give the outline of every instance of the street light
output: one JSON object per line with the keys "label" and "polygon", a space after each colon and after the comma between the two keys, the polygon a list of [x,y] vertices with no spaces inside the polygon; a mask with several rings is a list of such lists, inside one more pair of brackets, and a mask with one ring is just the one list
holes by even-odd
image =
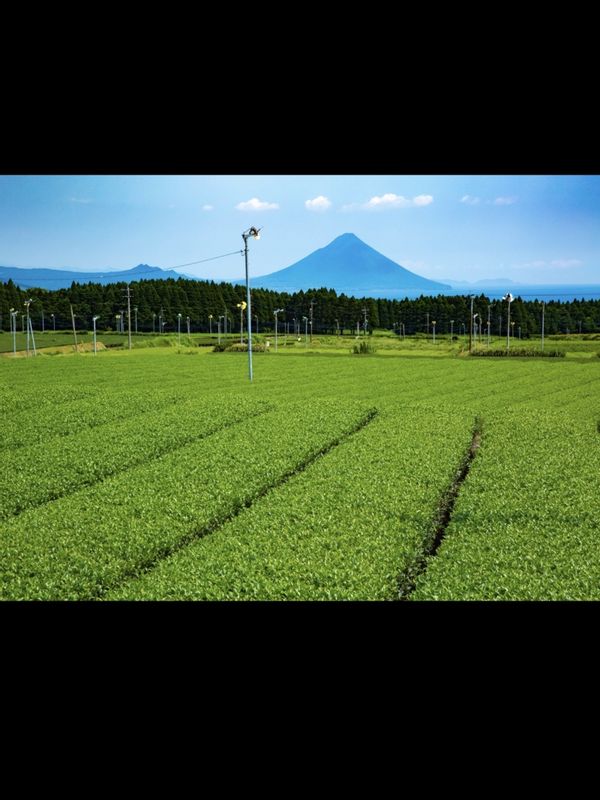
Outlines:
{"label": "street light", "polygon": [[136,306],[134,306],[135,320],[135,333],[137,336],[138,332],[138,307]]}
{"label": "street light", "polygon": [[433,344],[435,344],[435,332],[436,320],[432,320],[433,337]]}
{"label": "street light", "polygon": [[278,313],[282,312],[285,310],[282,308],[278,308],[274,310],[275,322],[275,351],[277,351],[278,347]]}
{"label": "street light", "polygon": [[302,318],[305,323],[305,349],[307,346],[307,339],[308,333],[307,335],[308,320],[307,316],[303,316]]}
{"label": "street light", "polygon": [[450,319],[451,327],[451,342],[453,338],[453,331],[454,319],[452,319],[451,321]]}
{"label": "street light", "polygon": [[[244,310],[247,306],[246,302],[243,301],[235,305],[238,308],[240,308],[240,343],[243,343],[243,314]],[[251,317],[249,316],[249,320],[251,321]]]}
{"label": "street light", "polygon": [[188,341],[189,340],[190,340],[191,333],[190,328],[190,317],[186,315]]}
{"label": "street light", "polygon": [[153,321],[153,335],[155,332],[155,326],[156,318],[156,314],[154,311],[152,315]]}
{"label": "street light", "polygon": [[513,296],[511,293],[508,293],[502,298],[503,302],[505,299],[508,303],[508,307],[507,330],[507,352],[510,347],[510,330],[511,326],[510,317],[510,307],[513,300]]}
{"label": "street light", "polygon": [[218,318],[218,342],[220,345],[221,341],[221,320],[225,318],[221,314]]}
{"label": "street light", "polygon": [[17,357],[16,356],[16,336],[17,316],[18,312],[12,308],[10,309],[13,340],[13,356]]}
{"label": "street light", "polygon": [[258,315],[254,315],[254,317],[256,321],[256,332],[258,335],[259,331],[259,319]]}
{"label": "street light", "polygon": [[51,317],[53,321],[53,329],[54,333],[56,331],[56,327],[55,314],[53,313],[51,313]]}
{"label": "street light", "polygon": [[182,314],[180,313],[178,313],[178,345],[180,346],[181,343],[180,338],[180,326]]}
{"label": "street light", "polygon": [[211,313],[209,316],[209,333],[211,337],[212,335],[212,322],[213,316]]}
{"label": "street light", "polygon": [[96,321],[100,318],[98,317],[100,316],[96,315],[92,317],[93,325],[93,346],[94,354],[95,356],[97,352],[96,335]]}
{"label": "street light", "polygon": [[26,346],[27,356],[29,356],[30,348],[30,328],[31,324],[30,319],[30,305],[34,300],[31,298],[23,302],[26,309],[26,322],[27,326],[26,339]]}
{"label": "street light", "polygon": [[[248,312],[248,319],[252,320],[251,311],[251,302],[248,267],[248,238],[252,237],[257,241],[260,237],[260,230],[255,227],[251,227],[243,232],[242,235],[244,242],[245,269],[246,285],[246,291],[247,297],[246,301]],[[248,351],[249,379],[252,383],[253,378],[252,361],[252,333],[251,324],[248,327]]]}

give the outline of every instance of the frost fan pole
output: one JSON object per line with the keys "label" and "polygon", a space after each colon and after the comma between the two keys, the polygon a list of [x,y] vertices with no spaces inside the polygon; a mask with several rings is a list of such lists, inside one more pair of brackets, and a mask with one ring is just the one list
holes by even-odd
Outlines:
{"label": "frost fan pole", "polygon": [[71,303],[70,305],[70,309],[74,336],[75,346],[75,351],[78,352],[78,348],[76,332],[75,321],[75,316],[73,312],[73,308]]}

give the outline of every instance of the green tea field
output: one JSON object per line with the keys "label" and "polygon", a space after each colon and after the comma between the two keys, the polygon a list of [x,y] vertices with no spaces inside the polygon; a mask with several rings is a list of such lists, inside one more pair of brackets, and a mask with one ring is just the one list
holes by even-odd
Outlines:
{"label": "green tea field", "polygon": [[7,600],[478,600],[563,600],[600,599],[600,341],[559,341],[564,358],[471,358],[462,353],[461,343],[381,341],[375,354],[352,355],[350,338],[341,342],[332,337],[310,346],[298,339],[254,356],[254,383],[247,381],[247,354],[170,346],[12,359],[7,338],[0,364],[0,598]]}

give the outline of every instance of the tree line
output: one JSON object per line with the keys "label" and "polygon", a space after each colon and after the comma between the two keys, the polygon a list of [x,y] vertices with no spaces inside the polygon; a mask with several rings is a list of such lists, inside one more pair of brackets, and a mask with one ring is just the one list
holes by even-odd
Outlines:
{"label": "tree line", "polygon": [[[277,315],[281,324],[289,324],[289,331],[308,329],[312,306],[313,333],[355,333],[358,325],[361,329],[385,328],[410,335],[431,332],[434,322],[437,335],[453,332],[457,336],[469,330],[470,296],[424,296],[414,299],[395,300],[351,297],[326,288],[291,293],[252,288],[252,325],[261,331],[274,330],[274,309],[285,309]],[[218,318],[227,315],[229,330],[240,331],[240,310],[236,306],[246,298],[245,286],[222,282],[181,279],[131,281],[132,331],[135,312],[139,332],[158,332],[160,319],[165,332],[177,331],[178,314],[182,315],[181,331],[185,331],[188,318],[192,332],[216,331]],[[56,290],[22,289],[11,280],[0,284],[0,330],[10,331],[10,308],[17,310],[17,330],[21,330],[25,301],[31,298],[30,314],[34,328],[50,330],[70,329],[72,305],[78,330],[92,328],[92,316],[98,315],[98,330],[116,330],[118,323],[116,315],[127,313],[126,284],[73,283],[69,288]],[[600,332],[600,300],[550,301],[545,303],[545,333],[549,334]],[[541,333],[542,304],[540,300],[524,300],[517,295],[511,305],[511,320],[514,324],[514,334],[525,338]],[[480,295],[474,298],[474,312],[486,331],[489,317],[491,334],[506,335],[507,303]]]}

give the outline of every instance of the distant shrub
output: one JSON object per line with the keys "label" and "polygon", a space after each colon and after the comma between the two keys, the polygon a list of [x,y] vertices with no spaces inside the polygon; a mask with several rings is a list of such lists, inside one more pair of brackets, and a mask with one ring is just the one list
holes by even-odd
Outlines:
{"label": "distant shrub", "polygon": [[[242,343],[238,342],[228,346],[226,350],[230,352],[248,352],[248,347],[247,343]],[[266,347],[262,344],[257,342],[253,342],[252,348],[253,352],[264,352]]]}
{"label": "distant shrub", "polygon": [[501,349],[481,349],[473,350],[469,355],[479,357],[554,357],[564,358],[566,354],[565,351],[557,350],[544,350],[533,348],[516,348],[511,350]]}
{"label": "distant shrub", "polygon": [[[231,344],[223,343],[214,345],[213,352],[248,352],[248,347],[247,343],[236,342]],[[253,343],[252,348],[253,352],[265,352],[265,345],[261,343]]]}
{"label": "distant shrub", "polygon": [[354,354],[371,354],[375,353],[375,348],[370,342],[362,340],[353,345],[352,352]]}

